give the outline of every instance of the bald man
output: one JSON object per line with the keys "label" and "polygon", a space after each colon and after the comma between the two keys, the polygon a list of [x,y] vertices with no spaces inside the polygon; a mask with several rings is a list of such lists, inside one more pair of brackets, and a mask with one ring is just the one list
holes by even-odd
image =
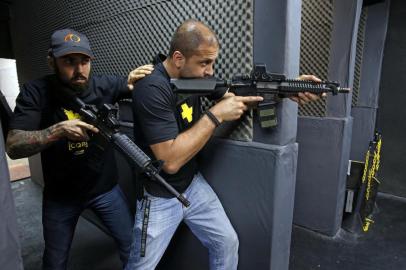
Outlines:
{"label": "bald man", "polygon": [[[223,269],[230,270],[237,269],[238,261],[238,238],[217,196],[198,170],[196,155],[204,146],[221,123],[238,119],[248,109],[249,105],[264,100],[258,96],[238,96],[228,93],[207,111],[201,112],[200,99],[196,96],[182,97],[175,94],[170,84],[170,78],[192,78],[212,76],[214,64],[219,52],[219,43],[216,35],[207,25],[195,20],[188,20],[181,24],[173,35],[168,56],[156,65],[152,74],[137,83],[133,96],[134,123],[137,128],[134,132],[137,143],[151,156],[164,162],[162,175],[178,192],[183,193],[192,204],[186,209],[170,194],[156,182],[143,178],[144,197],[137,202],[137,211],[133,234],[133,242],[126,270],[139,269],[146,270],[155,269],[179,224],[184,221],[195,235],[209,251],[209,261],[210,269]],[[297,99],[304,102],[313,97],[305,95]]]}

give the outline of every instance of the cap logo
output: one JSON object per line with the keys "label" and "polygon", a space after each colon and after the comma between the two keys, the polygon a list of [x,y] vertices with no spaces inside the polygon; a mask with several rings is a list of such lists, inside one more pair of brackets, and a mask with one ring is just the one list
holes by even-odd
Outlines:
{"label": "cap logo", "polygon": [[74,34],[70,33],[71,34],[67,34],[64,38],[65,43],[66,42],[71,41],[76,43],[80,42],[80,37]]}

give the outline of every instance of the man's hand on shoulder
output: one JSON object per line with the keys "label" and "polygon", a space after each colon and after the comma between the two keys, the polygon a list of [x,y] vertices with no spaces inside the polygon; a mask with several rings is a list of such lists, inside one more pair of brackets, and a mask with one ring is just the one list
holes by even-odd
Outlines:
{"label": "man's hand on shoulder", "polygon": [[[303,105],[309,102],[315,101],[319,99],[320,97],[320,96],[307,92],[302,92],[304,93],[299,93],[298,96],[296,96],[290,97],[290,99],[296,102],[300,105]],[[299,80],[305,80],[310,81],[321,82],[321,80],[317,77],[313,75],[302,75],[297,78]],[[326,93],[323,93],[321,97],[326,97]]]}
{"label": "man's hand on shoulder", "polygon": [[154,68],[153,69],[153,65],[149,64],[138,67],[129,73],[127,83],[128,81],[128,88],[129,90],[133,90],[134,89],[134,85],[133,84],[138,80],[143,78],[147,75],[151,74]]}

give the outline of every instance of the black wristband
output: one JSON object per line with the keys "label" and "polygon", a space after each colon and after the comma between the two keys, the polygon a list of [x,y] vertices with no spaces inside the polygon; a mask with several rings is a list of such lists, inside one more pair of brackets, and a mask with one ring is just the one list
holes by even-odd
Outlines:
{"label": "black wristband", "polygon": [[206,110],[205,113],[209,118],[215,125],[217,127],[221,124],[220,122],[212,112],[208,110]]}

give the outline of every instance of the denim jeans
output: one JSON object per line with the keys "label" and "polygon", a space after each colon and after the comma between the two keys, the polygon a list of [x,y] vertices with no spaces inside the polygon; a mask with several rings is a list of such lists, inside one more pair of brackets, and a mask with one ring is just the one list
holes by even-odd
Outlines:
{"label": "denim jeans", "polygon": [[194,234],[209,251],[209,261],[210,269],[225,270],[233,270],[237,269],[238,259],[238,240],[237,235],[230,222],[217,196],[200,173],[197,173],[192,182],[184,194],[191,204],[188,208],[183,207],[181,203],[175,198],[160,198],[146,194],[150,201],[150,208],[146,242],[145,257],[141,257],[141,239],[143,219],[145,210],[145,199],[137,202],[137,208],[136,219],[133,232],[133,243],[131,247],[131,251],[126,270],[148,270],[155,269],[166,249],[180,222],[184,221]]}
{"label": "denim jeans", "polygon": [[52,201],[43,199],[43,212],[42,216],[43,226],[43,234],[45,242],[45,248],[43,258],[43,269],[62,270],[66,269],[71,245],[76,225],[80,215],[86,208],[90,208],[98,215],[113,237],[119,249],[120,258],[124,266],[127,262],[131,244],[131,235],[133,224],[133,217],[127,203],[125,196],[117,184],[112,190],[87,201],[63,202]]}

